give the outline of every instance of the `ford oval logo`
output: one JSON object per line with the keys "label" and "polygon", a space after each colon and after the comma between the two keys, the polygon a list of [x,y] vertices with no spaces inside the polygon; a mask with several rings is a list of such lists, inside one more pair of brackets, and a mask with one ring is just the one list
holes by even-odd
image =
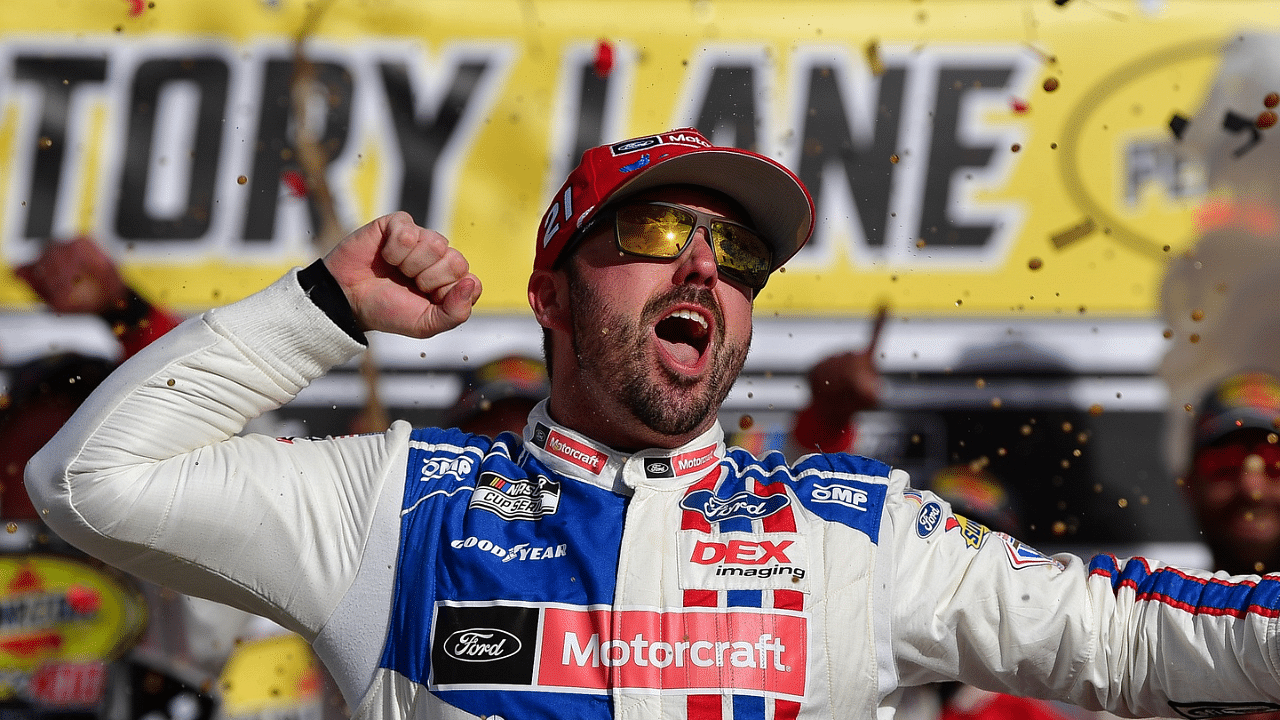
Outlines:
{"label": "ford oval logo", "polygon": [[456,631],[445,640],[444,651],[451,658],[465,662],[489,662],[501,660],[515,655],[521,650],[522,644],[516,636],[504,630],[493,628],[470,628]]}
{"label": "ford oval logo", "polygon": [[664,473],[669,472],[669,468],[666,463],[660,462],[655,462],[648,465],[647,470],[651,473]]}

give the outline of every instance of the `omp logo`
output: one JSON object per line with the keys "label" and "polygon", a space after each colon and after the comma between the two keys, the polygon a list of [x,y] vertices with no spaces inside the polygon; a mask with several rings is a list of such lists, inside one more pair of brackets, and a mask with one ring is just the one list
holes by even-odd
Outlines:
{"label": "omp logo", "polygon": [[474,466],[473,458],[463,456],[454,458],[424,458],[420,474],[420,481],[426,481],[451,476],[460,480],[465,476],[469,476]]}
{"label": "omp logo", "polygon": [[834,484],[830,485],[816,485],[812,488],[811,495],[812,500],[816,502],[837,504],[861,511],[867,510],[866,504],[869,498],[867,493],[857,488],[841,485]]}
{"label": "omp logo", "polygon": [[773,514],[790,504],[789,496],[783,494],[760,496],[746,491],[738,493],[727,499],[718,498],[710,490],[697,490],[686,495],[680,503],[683,508],[701,513],[708,521],[719,521],[735,518],[759,519]]}
{"label": "omp logo", "polygon": [[514,635],[504,630],[493,628],[479,628],[455,631],[444,642],[444,652],[451,658],[465,662],[491,662],[501,660],[516,655],[522,647],[520,640]]}
{"label": "omp logo", "polygon": [[603,468],[606,457],[603,453],[598,452],[587,446],[552,430],[548,434],[545,446],[549,452],[570,462],[594,473],[598,473]]}
{"label": "omp logo", "polygon": [[610,147],[612,155],[620,155],[655,146],[662,141],[654,135],[649,137],[636,139],[616,144]]}

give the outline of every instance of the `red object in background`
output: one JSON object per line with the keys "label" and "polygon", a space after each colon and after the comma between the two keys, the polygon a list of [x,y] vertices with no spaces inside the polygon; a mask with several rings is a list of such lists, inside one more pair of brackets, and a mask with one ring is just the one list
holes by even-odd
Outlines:
{"label": "red object in background", "polygon": [[597,76],[603,78],[608,76],[612,72],[614,61],[614,53],[612,44],[605,40],[601,40],[597,45],[595,61],[595,72]]}
{"label": "red object in background", "polygon": [[308,192],[307,184],[305,179],[300,172],[293,170],[289,170],[282,173],[282,179],[287,186],[294,197],[303,198],[307,196]]}
{"label": "red object in background", "polygon": [[130,0],[130,17],[138,17],[143,13],[146,7],[146,0]]}
{"label": "red object in background", "polygon": [[1013,111],[1017,114],[1026,114],[1029,110],[1029,104],[1024,100],[1017,98],[1011,98],[1010,102]]}
{"label": "red object in background", "polygon": [[102,598],[99,592],[92,588],[81,585],[73,585],[66,590],[67,602],[75,612],[87,615],[96,611],[101,605]]}

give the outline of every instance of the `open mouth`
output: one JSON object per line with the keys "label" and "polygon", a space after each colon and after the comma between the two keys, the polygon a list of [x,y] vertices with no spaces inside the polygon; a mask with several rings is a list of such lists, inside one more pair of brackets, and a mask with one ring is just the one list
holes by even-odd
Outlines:
{"label": "open mouth", "polygon": [[681,365],[690,368],[697,366],[707,349],[710,339],[710,323],[707,317],[700,312],[682,307],[656,323],[655,332],[660,345],[672,359]]}

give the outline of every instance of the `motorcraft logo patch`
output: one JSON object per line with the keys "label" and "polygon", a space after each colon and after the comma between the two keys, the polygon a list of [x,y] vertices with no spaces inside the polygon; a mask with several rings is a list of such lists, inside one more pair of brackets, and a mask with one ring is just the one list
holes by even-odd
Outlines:
{"label": "motorcraft logo patch", "polygon": [[670,478],[703,470],[717,463],[716,445],[708,446],[669,457],[657,457],[646,460],[644,465],[646,477],[650,479]]}
{"label": "motorcraft logo patch", "polygon": [[488,603],[438,602],[432,634],[430,689],[434,691],[504,687],[534,692],[681,691],[716,694],[729,687],[752,694],[798,701],[805,697],[807,666],[807,616],[800,612],[777,609],[734,608],[661,610],[656,608]]}
{"label": "motorcraft logo patch", "polygon": [[508,520],[536,520],[556,512],[560,501],[561,487],[560,483],[540,474],[532,478],[510,479],[493,472],[485,472],[479,477],[468,508],[486,510]]}
{"label": "motorcraft logo patch", "polygon": [[710,522],[717,522],[734,518],[759,519],[772,515],[790,504],[790,498],[785,494],[762,496],[746,491],[740,492],[727,499],[719,498],[709,490],[703,489],[688,493],[681,501],[682,508],[699,513]]}
{"label": "motorcraft logo patch", "polygon": [[773,533],[759,534],[734,532],[709,534],[695,530],[685,530],[680,532],[679,541],[681,562],[678,566],[680,587],[684,589],[725,590],[750,590],[783,589],[807,592],[806,567],[808,556],[805,537],[794,533]]}
{"label": "motorcraft logo patch", "polygon": [[535,428],[533,439],[534,444],[544,449],[554,456],[561,458],[581,468],[597,474],[604,468],[607,458],[605,454],[594,449],[589,446],[539,423]]}

